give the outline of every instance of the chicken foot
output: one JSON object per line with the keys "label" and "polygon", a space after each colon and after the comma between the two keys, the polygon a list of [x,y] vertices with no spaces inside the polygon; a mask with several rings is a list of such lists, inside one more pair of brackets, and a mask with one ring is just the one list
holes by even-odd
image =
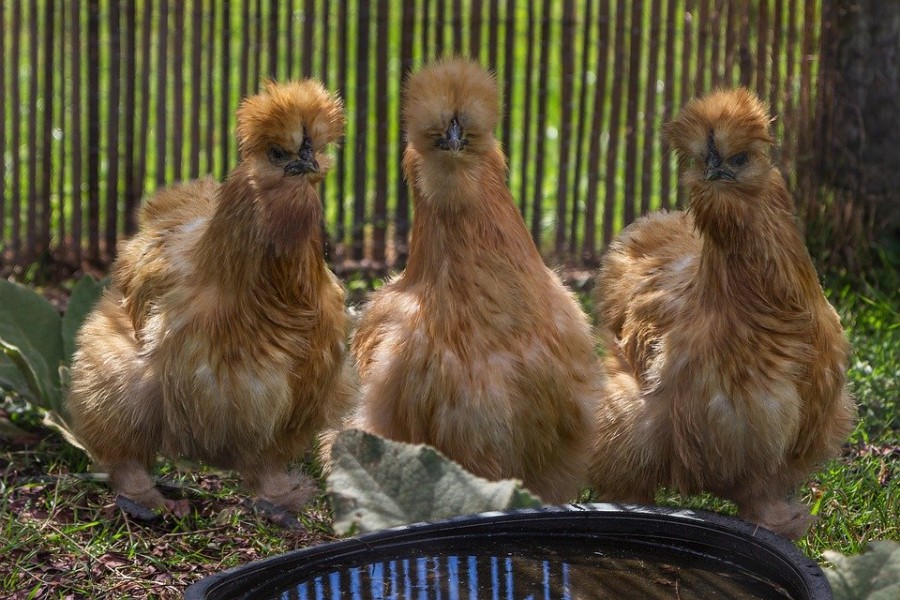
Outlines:
{"label": "chicken foot", "polygon": [[132,507],[127,503],[119,503],[120,508],[135,518],[146,520],[147,514],[142,509],[154,512],[161,511],[170,513],[177,517],[187,516],[190,512],[191,508],[187,499],[174,500],[164,497],[156,486],[155,482],[145,467],[135,460],[131,460],[118,463],[109,468],[109,476],[112,487],[120,494],[136,505]]}

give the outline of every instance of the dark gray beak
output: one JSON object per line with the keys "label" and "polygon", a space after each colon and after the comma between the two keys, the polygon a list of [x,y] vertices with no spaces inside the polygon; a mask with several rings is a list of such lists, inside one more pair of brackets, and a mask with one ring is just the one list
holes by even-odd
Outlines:
{"label": "dark gray beak", "polygon": [[713,133],[710,131],[708,138],[708,156],[706,162],[706,168],[704,174],[704,180],[711,181],[722,179],[734,181],[736,176],[724,165],[724,162],[715,145]]}
{"label": "dark gray beak", "polygon": [[461,149],[467,144],[467,140],[463,136],[463,131],[458,119],[455,117],[451,119],[450,124],[444,136],[436,141],[436,146],[445,150],[449,150],[454,153],[458,152]]}
{"label": "dark gray beak", "polygon": [[297,175],[319,172],[319,165],[315,158],[314,152],[311,141],[307,136],[301,145],[298,153],[299,158],[290,162],[285,165],[284,169],[285,175]]}

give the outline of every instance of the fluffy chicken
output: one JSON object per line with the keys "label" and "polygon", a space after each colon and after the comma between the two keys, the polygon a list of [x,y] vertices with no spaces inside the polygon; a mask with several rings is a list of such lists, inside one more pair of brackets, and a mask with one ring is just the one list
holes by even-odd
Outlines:
{"label": "fluffy chicken", "polygon": [[408,266],[402,274],[373,294],[353,337],[353,353],[359,372],[361,403],[354,425],[395,440],[430,444],[472,472],[489,479],[517,478],[549,503],[574,499],[583,480],[593,407],[599,388],[599,365],[587,319],[574,297],[544,264],[505,185],[506,160],[492,132],[499,119],[499,96],[494,77],[475,63],[456,59],[436,62],[410,77],[405,91],[403,116],[408,139],[402,166],[411,188],[415,212]]}
{"label": "fluffy chicken", "polygon": [[346,324],[343,290],[324,262],[320,230],[321,204],[314,186],[329,165],[324,146],[342,137],[345,118],[340,100],[313,80],[268,85],[264,93],[245,99],[237,112],[240,162],[221,185],[210,179],[168,187],[142,206],[139,233],[123,246],[113,269],[113,283],[79,332],[68,405],[75,431],[94,459],[108,472],[114,490],[142,505],[183,515],[190,509],[186,502],[163,498],[148,470],[158,455],[189,458],[240,471],[248,487],[265,500],[290,511],[300,509],[314,488],[308,477],[288,472],[288,463],[299,456],[319,430],[339,420],[351,397],[344,371]]}
{"label": "fluffy chicken", "polygon": [[834,455],[852,427],[856,408],[844,385],[848,348],[837,314],[825,298],[807,250],[792,216],[792,201],[782,177],[770,160],[770,119],[763,104],[747,90],[719,91],[690,102],[664,132],[685,165],[681,182],[690,194],[688,211],[652,214],[627,227],[606,253],[597,282],[598,327],[608,350],[604,363],[608,378],[605,402],[598,405],[598,434],[592,449],[591,481],[606,500],[652,503],[657,486],[668,485],[687,493],[708,491],[736,502],[740,516],[794,539],[804,534],[810,518],[806,508],[793,497],[798,486],[820,462]]}

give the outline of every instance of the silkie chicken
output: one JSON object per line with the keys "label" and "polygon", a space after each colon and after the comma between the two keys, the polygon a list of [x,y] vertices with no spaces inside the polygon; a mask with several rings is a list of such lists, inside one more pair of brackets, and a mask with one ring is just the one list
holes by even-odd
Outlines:
{"label": "silkie chicken", "polygon": [[651,503],[658,486],[667,485],[686,493],[707,491],[736,502],[740,516],[793,539],[804,534],[811,518],[795,496],[798,486],[820,462],[835,455],[854,424],[856,408],[844,385],[848,348],[837,314],[823,294],[813,264],[792,215],[792,201],[782,177],[769,158],[771,139],[766,109],[752,93],[741,89],[717,92],[690,102],[664,132],[684,164],[682,184],[690,194],[688,211],[650,214],[626,228],[605,253],[596,286],[597,323],[608,353],[603,363],[608,376],[606,400],[598,406],[598,436],[593,446],[590,479],[604,500]]}
{"label": "silkie chicken", "polygon": [[493,133],[499,117],[499,93],[493,76],[478,65],[462,59],[446,59],[430,65],[410,77],[405,91],[403,113],[407,139],[402,168],[411,188],[415,212],[409,258],[405,271],[371,296],[351,343],[358,370],[361,401],[353,425],[398,441],[430,444],[471,472],[489,479],[517,478],[548,503],[574,499],[583,482],[594,406],[599,388],[599,364],[586,315],[555,274],[544,265],[506,186],[506,160]]}
{"label": "silkie chicken", "polygon": [[315,489],[309,477],[287,471],[320,430],[340,420],[352,397],[345,370],[346,321],[343,290],[324,262],[320,230],[321,204],[314,186],[322,178],[329,161],[323,149],[342,136],[345,119],[341,101],[312,79],[281,84],[269,83],[263,93],[244,99],[237,113],[240,162],[221,185],[210,179],[167,187],[146,202],[141,211],[139,232],[123,246],[113,269],[113,283],[79,332],[68,405],[76,434],[99,465],[108,472],[113,489],[138,504],[183,515],[191,509],[186,502],[163,498],[148,470],[159,454],[202,461],[217,467],[238,470],[251,490],[277,507],[296,512]]}

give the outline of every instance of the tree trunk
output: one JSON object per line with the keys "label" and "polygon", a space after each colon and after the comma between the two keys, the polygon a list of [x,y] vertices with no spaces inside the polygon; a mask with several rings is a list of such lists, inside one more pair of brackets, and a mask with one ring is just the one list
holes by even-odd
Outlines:
{"label": "tree trunk", "polygon": [[838,229],[842,220],[850,219],[865,232],[869,245],[880,235],[897,236],[900,231],[900,96],[900,2],[880,0],[825,0],[823,9],[821,61],[816,126],[815,163],[818,179],[835,191],[836,214],[845,215],[833,221],[833,228]]}

